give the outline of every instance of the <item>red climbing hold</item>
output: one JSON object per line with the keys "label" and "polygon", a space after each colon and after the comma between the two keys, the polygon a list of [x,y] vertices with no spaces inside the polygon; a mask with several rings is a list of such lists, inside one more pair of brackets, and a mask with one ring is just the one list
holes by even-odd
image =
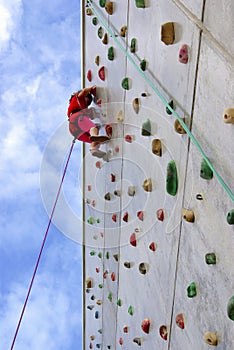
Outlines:
{"label": "red climbing hold", "polygon": [[111,274],[111,279],[114,283],[115,279],[115,273],[113,271]]}
{"label": "red climbing hold", "polygon": [[153,242],[149,245],[149,249],[153,251],[157,250],[156,249],[156,246],[154,242]]}
{"label": "red climbing hold", "polygon": [[99,69],[98,74],[99,78],[103,81],[105,80],[105,67],[103,66]]}
{"label": "red climbing hold", "polygon": [[99,161],[97,161],[96,164],[95,164],[98,169],[101,169],[102,163]]}
{"label": "red climbing hold", "polygon": [[92,74],[91,70],[88,70],[87,73],[87,78],[90,83],[92,80]]}
{"label": "red climbing hold", "polygon": [[99,273],[100,269],[98,268],[96,268],[96,272]]}
{"label": "red climbing hold", "polygon": [[163,221],[164,219],[164,213],[163,209],[159,209],[158,211],[157,209],[157,217],[159,221]]}
{"label": "red climbing hold", "polygon": [[125,212],[124,216],[123,217],[123,221],[128,222],[128,212]]}
{"label": "red climbing hold", "polygon": [[168,333],[167,326],[163,325],[159,328],[159,333],[162,338],[162,339],[167,340]]}
{"label": "red climbing hold", "polygon": [[119,338],[119,344],[122,345],[123,345],[123,338]]}
{"label": "red climbing hold", "polygon": [[123,332],[126,333],[128,333],[128,326],[124,326],[123,328]]}
{"label": "red climbing hold", "polygon": [[181,313],[177,315],[176,318],[176,323],[179,328],[184,329],[184,318],[182,313]]}
{"label": "red climbing hold", "polygon": [[111,173],[111,182],[115,182],[116,178],[115,174]]}
{"label": "red climbing hold", "polygon": [[125,137],[125,141],[129,143],[132,143],[133,142],[133,138],[132,135],[127,134]]}
{"label": "red climbing hold", "polygon": [[109,271],[105,271],[103,274],[103,278],[106,279],[108,272]]}
{"label": "red climbing hold", "polygon": [[188,48],[186,44],[182,45],[182,46],[179,51],[179,62],[184,63],[182,64],[187,64],[188,60]]}
{"label": "red climbing hold", "polygon": [[114,149],[116,153],[119,153],[119,146],[115,146],[115,149]]}
{"label": "red climbing hold", "polygon": [[150,319],[147,318],[143,320],[141,326],[141,327],[143,331],[144,332],[148,334],[149,333],[150,325]]}
{"label": "red climbing hold", "polygon": [[139,211],[138,210],[137,215],[139,219],[139,220],[143,221],[144,219],[144,212],[143,211]]}
{"label": "red climbing hold", "polygon": [[115,214],[112,215],[112,219],[115,223],[117,220],[117,215]]}
{"label": "red climbing hold", "polygon": [[136,237],[135,233],[132,233],[130,237],[130,244],[135,247],[136,247],[137,243],[136,241]]}
{"label": "red climbing hold", "polygon": [[97,105],[100,106],[101,106],[102,102],[101,98],[100,100],[99,98],[96,102]]}

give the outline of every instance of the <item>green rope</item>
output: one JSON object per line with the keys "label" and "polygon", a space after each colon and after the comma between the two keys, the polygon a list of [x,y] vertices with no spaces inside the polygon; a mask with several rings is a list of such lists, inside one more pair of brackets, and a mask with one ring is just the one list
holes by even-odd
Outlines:
{"label": "green rope", "polygon": [[162,102],[171,112],[176,118],[182,126],[190,138],[201,155],[215,175],[217,179],[220,183],[233,202],[234,202],[234,195],[228,186],[225,182],[211,163],[209,159],[204,152],[199,143],[195,137],[181,118],[178,114],[167,102],[165,98],[159,91],[155,86],[147,77],[138,65],[134,62],[132,55],[130,55],[117,38],[113,32],[100,14],[97,10],[95,6],[92,2],[92,0],[87,0],[89,6],[93,11],[106,30],[124,54],[147,83],[153,90],[158,96]]}

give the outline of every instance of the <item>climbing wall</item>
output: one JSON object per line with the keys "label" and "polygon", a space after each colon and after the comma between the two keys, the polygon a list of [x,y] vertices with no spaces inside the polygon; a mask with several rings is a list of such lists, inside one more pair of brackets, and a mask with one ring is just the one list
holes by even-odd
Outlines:
{"label": "climbing wall", "polygon": [[89,145],[84,146],[83,178],[84,200],[84,250],[83,349],[166,349],[170,350],[193,349],[206,350],[215,345],[218,349],[232,349],[234,345],[233,301],[234,289],[234,268],[231,260],[234,255],[233,171],[234,93],[234,42],[228,40],[234,29],[234,4],[231,0],[217,3],[212,1],[126,0],[111,1],[98,0],[82,1],[83,15],[83,70],[84,86],[97,85],[97,103],[103,130],[106,124],[112,125],[113,134],[110,142],[100,147],[107,155],[102,159],[94,158],[89,151]]}

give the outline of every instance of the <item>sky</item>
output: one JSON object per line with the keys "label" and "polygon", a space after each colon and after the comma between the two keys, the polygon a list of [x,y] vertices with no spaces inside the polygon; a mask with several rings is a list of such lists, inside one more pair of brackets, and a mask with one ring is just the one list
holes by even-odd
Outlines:
{"label": "sky", "polygon": [[[71,144],[72,138],[67,129],[66,111],[71,93],[81,87],[80,20],[80,0],[51,0],[47,1],[35,0],[0,0],[0,70],[1,74],[0,95],[0,229],[0,350],[10,350],[14,335],[49,219],[50,211],[62,174],[62,170]],[[59,215],[64,227],[58,229],[55,222],[51,226],[31,293],[14,347],[15,350],[54,350],[81,349],[82,323],[82,296],[81,292],[82,274],[81,245],[68,238],[69,234],[69,220],[60,209]],[[68,205],[79,221],[81,204],[78,178],[81,167],[81,145],[76,143],[72,154],[64,184],[62,193]]]}

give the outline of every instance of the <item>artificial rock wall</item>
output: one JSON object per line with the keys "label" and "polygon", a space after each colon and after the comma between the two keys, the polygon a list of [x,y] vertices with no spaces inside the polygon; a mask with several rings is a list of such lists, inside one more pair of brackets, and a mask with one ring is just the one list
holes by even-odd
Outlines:
{"label": "artificial rock wall", "polygon": [[[83,72],[85,86],[97,85],[97,101],[102,111],[101,122],[113,125],[113,135],[111,141],[100,148],[108,153],[105,159],[94,158],[89,151],[89,146],[85,144],[84,163],[84,299],[84,349],[166,349],[175,350],[188,349],[205,350],[214,347],[230,350],[234,348],[234,323],[227,311],[228,302],[234,294],[234,234],[233,225],[227,222],[227,215],[234,207],[230,194],[233,190],[233,142],[234,124],[224,122],[224,109],[234,107],[234,43],[229,34],[234,31],[234,4],[231,0],[223,2],[203,1],[172,1],[166,0],[150,1],[120,0],[112,2],[113,8],[105,9],[106,1],[82,2],[83,14]],[[173,100],[173,109],[183,120],[231,192],[202,164],[203,157],[186,132],[179,126],[175,127],[176,118],[160,99],[155,90],[169,102]],[[162,24],[173,22],[174,37],[171,43],[171,32],[163,29]],[[182,45],[186,45],[188,56],[180,57]],[[113,34],[113,39],[105,26],[106,22]]]}

